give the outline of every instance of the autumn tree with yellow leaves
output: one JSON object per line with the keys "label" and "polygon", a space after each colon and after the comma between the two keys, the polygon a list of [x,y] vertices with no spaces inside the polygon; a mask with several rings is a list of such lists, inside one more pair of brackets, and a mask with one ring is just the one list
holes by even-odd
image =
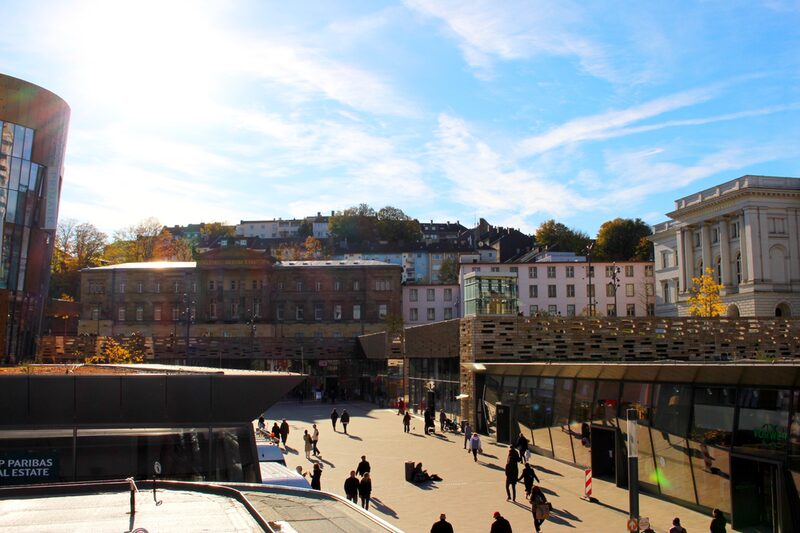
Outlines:
{"label": "autumn tree with yellow leaves", "polygon": [[724,285],[716,283],[713,276],[713,268],[707,267],[702,275],[697,277],[692,278],[693,287],[690,290],[692,294],[688,299],[689,311],[692,316],[705,317],[717,317],[722,315],[727,307],[721,302],[720,292]]}
{"label": "autumn tree with yellow leaves", "polygon": [[123,364],[142,363],[144,359],[144,355],[133,352],[121,345],[115,339],[107,339],[104,344],[100,354],[85,358],[85,364]]}

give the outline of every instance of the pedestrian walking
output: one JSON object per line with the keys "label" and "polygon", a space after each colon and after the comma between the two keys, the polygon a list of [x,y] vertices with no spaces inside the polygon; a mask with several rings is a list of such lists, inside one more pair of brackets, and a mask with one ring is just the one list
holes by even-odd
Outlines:
{"label": "pedestrian walking", "polygon": [[339,415],[336,409],[334,408],[330,416],[334,432],[336,431],[336,425],[339,418]]}
{"label": "pedestrian walking", "polygon": [[545,495],[541,488],[537,485],[532,487],[531,492],[530,500],[535,529],[537,533],[541,532],[541,525],[548,517],[550,508]]}
{"label": "pedestrian walking", "polygon": [[403,420],[404,432],[409,434],[410,430],[411,417],[410,412],[406,411],[403,417]]}
{"label": "pedestrian walking", "polygon": [[400,415],[405,413],[405,403],[403,398],[401,396],[398,401],[398,413],[396,414]]}
{"label": "pedestrian walking", "polygon": [[[672,522],[673,526],[669,531],[669,533],[686,533],[686,529],[682,527],[679,517],[675,517]],[[713,533],[716,533],[714,529],[709,530]],[[725,532],[724,528],[722,531]]]}
{"label": "pedestrian walking", "polygon": [[521,481],[523,481],[525,489],[526,498],[530,499],[530,495],[531,491],[534,481],[540,482],[539,478],[536,476],[535,471],[531,465],[526,462],[522,472],[519,479]]}
{"label": "pedestrian walking", "polygon": [[447,419],[444,409],[441,409],[439,414],[440,430],[443,434],[445,431]]}
{"label": "pedestrian walking", "polygon": [[370,464],[366,459],[365,455],[361,455],[361,460],[357,466],[356,472],[360,477],[371,472],[371,468]]}
{"label": "pedestrian walking", "polygon": [[364,509],[368,511],[371,495],[372,483],[369,472],[366,472],[363,477],[359,483],[358,490],[359,496],[361,500],[361,504]]}
{"label": "pedestrian walking", "polygon": [[289,432],[289,426],[285,418],[283,420],[280,426],[280,437],[284,447],[286,447],[287,440]]}
{"label": "pedestrian walking", "polygon": [[[468,444],[470,439],[472,435],[472,426],[467,422],[464,427],[464,449],[467,449]],[[469,454],[469,450],[467,450],[468,452]]]}
{"label": "pedestrian walking", "polygon": [[313,455],[321,457],[321,455],[318,449],[319,431],[316,424],[312,424],[313,430],[311,438]]}
{"label": "pedestrian walking", "polygon": [[312,439],[308,432],[308,430],[304,430],[303,441],[304,439],[304,448],[306,459],[311,460],[310,455],[312,448]]}
{"label": "pedestrian walking", "polygon": [[265,420],[263,415],[260,415],[258,421],[258,429],[263,431],[264,429],[265,431]]}
{"label": "pedestrian walking", "polygon": [[344,431],[345,434],[347,434],[347,426],[350,420],[350,416],[346,409],[343,409],[343,411],[340,418]]}
{"label": "pedestrian walking", "polygon": [[516,501],[516,485],[519,475],[518,461],[514,452],[514,448],[510,448],[505,469],[506,480],[505,481],[505,488],[507,495],[507,500]]}
{"label": "pedestrian walking", "polygon": [[517,437],[516,445],[519,455],[519,459],[520,463],[525,463],[524,457],[528,451],[528,447],[529,441],[521,431],[518,438]]}
{"label": "pedestrian walking", "polygon": [[508,458],[506,458],[510,460],[512,459],[512,457],[515,462],[519,462],[519,454],[516,448],[510,446],[509,451]]}
{"label": "pedestrian walking", "polygon": [[446,514],[442,513],[439,520],[433,524],[430,530],[430,533],[454,533],[453,527],[446,519]]}
{"label": "pedestrian walking", "polygon": [[500,513],[496,511],[493,515],[494,521],[491,526],[490,533],[513,533],[511,526],[507,519],[504,518]]}
{"label": "pedestrian walking", "polygon": [[357,477],[355,471],[351,471],[349,477],[345,480],[344,485],[344,490],[348,500],[352,501],[353,503],[358,504],[358,493],[359,481]]}
{"label": "pedestrian walking", "polygon": [[712,512],[713,519],[710,525],[710,533],[726,533],[726,520],[721,510],[716,507]]}
{"label": "pedestrian walking", "polygon": [[478,433],[474,432],[470,439],[470,451],[472,452],[475,462],[477,462],[477,455],[480,450],[481,452],[481,441]]}
{"label": "pedestrian walking", "polygon": [[321,484],[322,466],[318,463],[314,463],[313,470],[311,474],[311,485],[312,489],[321,490]]}
{"label": "pedestrian walking", "polygon": [[277,421],[273,424],[273,425],[271,429],[271,437],[277,442],[279,442],[281,437],[280,434],[280,427]]}

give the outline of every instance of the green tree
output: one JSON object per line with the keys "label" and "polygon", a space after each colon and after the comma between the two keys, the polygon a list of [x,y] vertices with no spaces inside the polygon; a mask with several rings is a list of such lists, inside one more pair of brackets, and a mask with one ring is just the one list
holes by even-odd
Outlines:
{"label": "green tree", "polygon": [[542,223],[536,231],[535,236],[536,245],[559,251],[569,251],[579,254],[585,253],[587,247],[591,241],[588,235],[582,231],[570,228],[563,224],[551,219]]}
{"label": "green tree", "polygon": [[220,237],[233,237],[235,234],[235,227],[221,222],[202,223],[200,231],[201,239],[204,242],[209,242]]}
{"label": "green tree", "polygon": [[458,283],[459,267],[455,258],[449,257],[443,260],[440,267],[439,278],[442,283]]}
{"label": "green tree", "polygon": [[313,236],[313,226],[311,222],[307,220],[303,220],[298,227],[297,236],[301,238],[305,238]]}
{"label": "green tree", "polygon": [[707,267],[702,275],[697,277],[692,278],[693,285],[690,289],[692,294],[688,299],[689,311],[692,316],[705,317],[717,317],[721,315],[725,312],[725,305],[721,302],[720,291],[724,286],[720,284],[717,284],[713,277],[713,268]]}
{"label": "green tree", "polygon": [[593,254],[599,259],[610,261],[649,260],[652,255],[652,244],[645,238],[652,234],[650,226],[639,218],[631,219],[616,218],[602,224],[598,232]]}
{"label": "green tree", "polygon": [[345,240],[349,243],[354,244],[377,240],[378,235],[377,224],[377,216],[373,208],[363,203],[356,206],[335,213],[329,220],[329,232],[339,241]]}
{"label": "green tree", "polygon": [[422,238],[421,228],[419,222],[405,214],[401,209],[390,206],[386,206],[377,212],[377,229],[378,235],[381,240],[395,243],[398,242],[419,242]]}

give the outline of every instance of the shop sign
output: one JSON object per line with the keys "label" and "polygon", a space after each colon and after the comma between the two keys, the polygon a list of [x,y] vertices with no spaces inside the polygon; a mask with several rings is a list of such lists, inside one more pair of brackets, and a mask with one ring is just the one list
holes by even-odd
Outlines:
{"label": "shop sign", "polygon": [[6,453],[0,454],[0,484],[22,484],[37,483],[56,480],[58,476],[58,457],[56,453],[29,453],[22,452],[18,453]]}
{"label": "shop sign", "polygon": [[788,440],[788,437],[785,428],[775,424],[765,424],[760,427],[753,430],[754,435],[756,438],[766,442],[784,442]]}

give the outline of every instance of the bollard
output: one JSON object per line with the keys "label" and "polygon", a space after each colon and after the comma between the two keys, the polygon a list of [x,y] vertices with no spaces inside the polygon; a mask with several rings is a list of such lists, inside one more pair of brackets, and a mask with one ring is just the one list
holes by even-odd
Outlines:
{"label": "bollard", "polygon": [[592,471],[590,467],[589,469],[585,469],[584,499],[591,500],[592,494]]}

